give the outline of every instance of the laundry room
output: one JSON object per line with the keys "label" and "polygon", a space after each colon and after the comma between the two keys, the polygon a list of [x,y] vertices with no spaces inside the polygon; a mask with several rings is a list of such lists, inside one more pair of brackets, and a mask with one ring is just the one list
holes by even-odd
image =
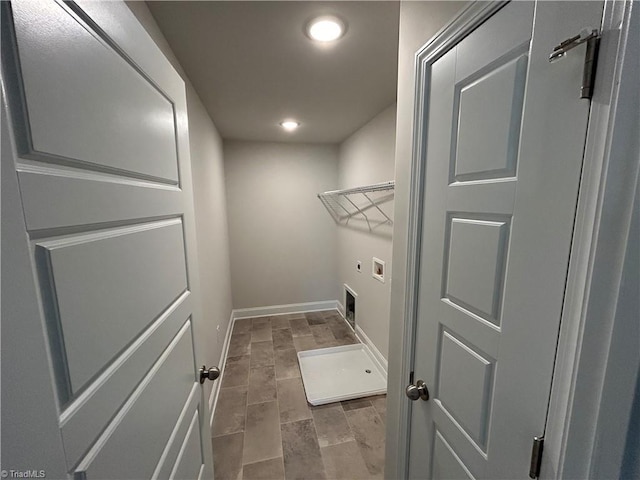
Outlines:
{"label": "laundry room", "polygon": [[2,477],[14,478],[328,479],[637,478],[640,474],[640,349],[638,287],[640,146],[637,142],[640,10],[634,1],[102,1],[14,0],[1,2],[2,52]]}

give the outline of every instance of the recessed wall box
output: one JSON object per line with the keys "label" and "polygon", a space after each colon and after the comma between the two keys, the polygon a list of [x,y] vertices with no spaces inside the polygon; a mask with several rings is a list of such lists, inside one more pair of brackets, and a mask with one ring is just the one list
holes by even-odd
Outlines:
{"label": "recessed wall box", "polygon": [[385,282],[384,278],[385,272],[385,262],[373,256],[372,263],[372,276],[378,280],[383,283]]}

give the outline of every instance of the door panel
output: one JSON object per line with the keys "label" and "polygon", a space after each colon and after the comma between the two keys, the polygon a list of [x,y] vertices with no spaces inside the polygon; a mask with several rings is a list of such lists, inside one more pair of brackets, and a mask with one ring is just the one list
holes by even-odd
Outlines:
{"label": "door panel", "polygon": [[173,184],[178,182],[174,112],[172,103],[118,53],[100,36],[74,14],[53,2],[41,2],[37,16],[31,16],[29,10],[16,5],[14,11],[18,25],[16,34],[31,142],[32,155],[56,156],[73,163],[81,162],[92,168],[100,167],[154,177]]}
{"label": "door panel", "polygon": [[169,478],[173,479],[198,478],[204,463],[202,457],[200,433],[198,426],[199,422],[199,412],[196,410],[189,425],[188,431],[182,444],[178,458],[177,458],[172,472]]}
{"label": "door panel", "polygon": [[[151,478],[162,452],[169,441],[177,420],[193,388],[200,388],[195,378],[191,331],[191,322],[187,321],[167,349],[154,365],[96,443],[96,448],[91,449],[75,471],[76,476],[81,474],[90,479],[139,478]],[[135,438],[135,446],[131,441]],[[168,383],[167,378],[173,379]]]}
{"label": "door panel", "polygon": [[480,448],[486,449],[487,432],[490,414],[491,400],[493,393],[493,384],[492,379],[496,361],[486,357],[476,351],[473,347],[458,339],[452,334],[443,330],[440,340],[441,350],[439,361],[438,384],[438,393],[440,404],[457,421]]}
{"label": "door panel", "polygon": [[[58,165],[54,167],[37,162],[25,160],[18,168],[18,173],[23,199],[25,219],[29,230],[33,231],[82,225],[106,223],[164,216],[178,216],[183,208],[183,192],[178,187],[124,178],[119,176],[66,167]],[[82,204],[78,204],[77,198],[84,198]]]}
{"label": "door panel", "polygon": [[468,84],[458,83],[454,99],[454,130],[451,135],[454,140],[451,165],[454,172],[450,182],[512,177],[515,173],[526,74],[527,56],[524,54],[499,66],[492,66],[484,76]]}
{"label": "door panel", "polygon": [[[6,208],[3,184],[3,208],[18,210],[23,221],[17,227],[30,257],[20,268],[30,271],[36,294],[24,294],[20,304],[38,303],[41,317],[24,327],[18,315],[3,317],[3,333],[8,332],[15,341],[28,343],[34,335],[44,339],[46,360],[41,362],[43,401],[53,386],[52,410],[61,448],[67,473],[75,478],[169,478],[173,474],[185,478],[213,477],[208,406],[197,378],[200,318],[192,198],[184,84],[123,3],[90,3],[87,12],[73,2],[37,1],[3,3],[3,108],[14,139],[3,124],[3,142],[13,140],[11,149],[3,149],[3,183],[8,173],[21,195]],[[24,428],[12,431],[21,453],[3,461],[24,465],[34,462],[29,434],[40,426],[28,424],[32,407],[22,409],[15,401],[11,414],[3,413],[3,425],[8,414],[23,421]],[[3,358],[3,377],[6,369],[24,370],[15,357]],[[18,390],[33,381],[30,375],[15,376],[12,385]],[[105,32],[117,33],[118,43]]]}
{"label": "door panel", "polygon": [[[534,15],[533,1],[517,1],[500,11],[500,16],[496,15],[490,18],[479,28],[470,33],[466,40],[459,43],[456,47],[456,53],[458,60],[456,67],[455,78],[456,84],[470,78],[484,69],[491,68],[491,64],[497,59],[507,56],[510,51],[518,50],[522,46],[528,46]],[[495,34],[500,29],[500,35]]]}
{"label": "door panel", "polygon": [[445,235],[445,265],[442,297],[462,309],[470,312],[499,327],[501,301],[504,282],[509,230],[509,218],[499,221],[491,221],[487,219],[466,218],[461,214],[449,215]]}
{"label": "door panel", "polygon": [[[183,409],[178,422],[172,433],[170,441],[165,449],[152,477],[155,479],[169,479],[178,464],[184,449],[185,442],[190,438],[194,438],[191,430],[192,422],[195,418],[201,419],[202,414],[198,406],[198,400],[197,389],[193,388],[190,396]],[[186,476],[181,478],[201,478],[203,471],[200,471],[201,463],[197,461],[192,467],[198,472],[198,476]],[[200,460],[203,460],[201,455]]]}
{"label": "door panel", "polygon": [[[188,319],[192,308],[190,294],[186,292],[151,326],[146,330],[142,336],[115,359],[111,367],[98,376],[87,390],[63,409],[60,418],[62,438],[67,456],[74,463],[80,460],[81,455],[113,417],[131,394],[148,371],[150,366],[159,358]],[[198,405],[194,405],[191,409],[192,412]]]}
{"label": "door panel", "polygon": [[88,380],[107,365],[131,340],[136,338],[145,328],[187,290],[187,284],[182,224],[178,219],[140,226],[120,228],[36,243],[36,255],[41,255],[49,269],[45,277],[51,279],[43,288],[50,288],[49,296],[57,308],[57,319],[50,319],[49,325],[60,325],[59,335],[64,339],[63,357],[72,396],[82,388]]}
{"label": "door panel", "polygon": [[543,434],[566,277],[589,106],[588,102],[577,98],[582,67],[575,59],[562,65],[548,63],[549,51],[568,35],[567,26],[598,25],[602,3],[511,2],[430,65],[419,86],[428,106],[425,132],[417,132],[418,138],[426,137],[426,148],[414,378],[424,380],[432,394],[430,401],[413,403],[410,456],[411,478],[527,478],[532,438]]}
{"label": "door panel", "polygon": [[440,432],[436,432],[434,447],[434,478],[452,480],[461,480],[473,478],[450,446],[443,437]]}

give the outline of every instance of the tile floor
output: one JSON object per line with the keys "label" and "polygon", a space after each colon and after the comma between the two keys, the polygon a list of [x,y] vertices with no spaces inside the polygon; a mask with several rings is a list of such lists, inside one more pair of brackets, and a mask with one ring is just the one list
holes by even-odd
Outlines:
{"label": "tile floor", "polygon": [[386,396],[377,396],[314,407],[307,403],[298,365],[296,352],[303,350],[358,343],[351,330],[336,310],[235,320],[213,424],[212,439],[216,480],[281,479],[346,479],[350,480],[383,478],[384,462]]}

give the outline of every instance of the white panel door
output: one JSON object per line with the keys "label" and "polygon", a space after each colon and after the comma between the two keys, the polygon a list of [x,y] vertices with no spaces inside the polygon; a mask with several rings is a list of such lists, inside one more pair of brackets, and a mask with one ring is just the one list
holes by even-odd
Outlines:
{"label": "white panel door", "polygon": [[213,478],[208,406],[197,373],[202,355],[196,336],[200,327],[192,193],[184,83],[123,3],[70,3],[50,1],[20,1],[2,4],[2,223],[2,469],[9,471],[44,471],[48,478],[72,477],[78,479]]}
{"label": "white panel door", "polygon": [[602,2],[511,2],[441,56],[430,63],[419,83],[426,106],[423,131],[416,132],[417,138],[425,138],[425,167],[413,380],[424,380],[432,397],[426,402],[418,399],[411,407],[410,478],[458,479],[463,478],[511,479],[528,477],[533,436],[543,436],[566,278],[590,102],[579,98],[584,46],[553,65],[547,60],[554,46],[585,27],[598,27],[602,12]]}

